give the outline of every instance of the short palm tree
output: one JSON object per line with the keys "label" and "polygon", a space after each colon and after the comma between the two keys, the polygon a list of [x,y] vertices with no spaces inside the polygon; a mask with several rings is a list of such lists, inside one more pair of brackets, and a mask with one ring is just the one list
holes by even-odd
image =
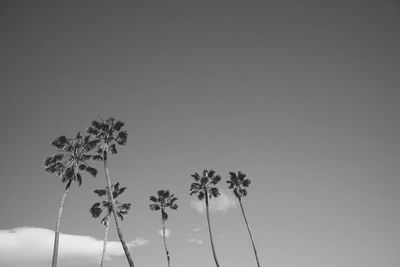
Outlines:
{"label": "short palm tree", "polygon": [[[100,267],[104,266],[103,265],[106,250],[108,233],[109,229],[110,221],[110,216],[112,212],[112,205],[108,198],[107,202],[104,200],[100,202],[94,203],[90,209],[91,217],[98,218],[102,213],[105,209],[105,216],[101,219],[101,223],[105,226],[105,232],[103,244],[103,249],[100,263]],[[127,215],[131,205],[130,203],[121,203],[117,201],[117,197],[123,193],[126,189],[126,187],[119,187],[119,183],[114,184],[116,185],[112,185],[112,191],[113,197],[115,201],[115,207],[118,217],[123,221],[123,216]],[[93,191],[101,198],[107,195],[107,189],[99,189]]]}
{"label": "short palm tree", "polygon": [[150,196],[150,202],[154,202],[149,205],[150,210],[160,210],[161,212],[162,231],[165,250],[166,253],[168,266],[171,267],[170,263],[170,259],[169,252],[167,246],[165,234],[165,223],[168,218],[168,213],[167,215],[166,209],[169,208],[175,210],[179,207],[178,206],[175,202],[177,198],[167,190],[159,190],[157,193],[157,197],[155,196]]}
{"label": "short palm tree", "polygon": [[94,159],[100,160],[103,162],[106,180],[106,188],[108,192],[108,196],[110,200],[112,207],[112,211],[114,218],[117,231],[119,238],[124,250],[126,257],[130,267],[134,267],[134,263],[132,258],[128,247],[124,238],[118,221],[118,215],[114,207],[115,203],[113,196],[111,192],[111,181],[108,168],[108,154],[117,154],[116,145],[126,145],[127,139],[127,132],[121,128],[125,125],[123,122],[110,117],[106,119],[101,119],[93,121],[87,131],[99,144],[98,149],[98,155],[96,155]]}
{"label": "short palm tree", "polygon": [[204,170],[201,177],[197,172],[190,176],[195,180],[191,185],[190,190],[190,195],[196,194],[198,199],[201,200],[205,199],[207,220],[209,232],[211,246],[214,259],[217,267],[220,266],[217,259],[213,240],[210,222],[209,209],[209,199],[211,200],[212,197],[216,198],[220,195],[219,190],[215,187],[217,183],[221,180],[220,176],[215,174],[215,171],[211,170]]}
{"label": "short palm tree", "polygon": [[239,171],[237,174],[233,172],[229,172],[230,178],[230,180],[226,181],[229,185],[229,189],[233,189],[234,194],[238,200],[240,205],[243,217],[250,237],[254,252],[257,264],[258,267],[260,267],[260,263],[258,257],[256,249],[250,228],[245,214],[244,209],[242,202],[242,198],[246,196],[247,196],[247,190],[246,188],[250,186],[251,181],[248,177],[247,179],[245,174]]}
{"label": "short palm tree", "polygon": [[79,133],[73,138],[68,138],[64,135],[58,137],[50,144],[57,148],[57,153],[52,156],[46,158],[44,165],[46,172],[50,174],[54,174],[61,178],[61,181],[66,184],[65,190],[61,200],[56,224],[53,254],[52,263],[52,267],[56,267],[57,265],[59,241],[60,225],[64,205],[69,189],[73,182],[77,182],[80,186],[82,183],[82,173],[85,172],[90,174],[95,177],[98,171],[94,168],[89,166],[88,161],[92,159],[92,155],[90,155],[90,151],[96,147],[97,143],[96,141],[90,140],[89,136],[84,137]]}

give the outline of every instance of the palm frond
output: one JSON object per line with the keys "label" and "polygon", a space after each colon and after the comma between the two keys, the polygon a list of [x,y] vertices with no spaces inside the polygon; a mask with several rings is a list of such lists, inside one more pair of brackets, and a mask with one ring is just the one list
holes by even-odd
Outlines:
{"label": "palm frond", "polygon": [[111,144],[109,148],[111,153],[113,154],[117,154],[116,144],[115,146],[115,144]]}
{"label": "palm frond", "polygon": [[190,176],[196,181],[196,182],[200,180],[200,177],[198,173],[196,171],[195,173]]}
{"label": "palm frond", "polygon": [[120,131],[118,134],[117,139],[116,137],[116,142],[120,145],[125,145],[127,141],[127,137],[128,135],[126,131]]}
{"label": "palm frond", "polygon": [[95,177],[96,176],[98,171],[96,171],[98,170],[92,167],[87,166],[85,170],[85,171],[89,173],[93,176]]}
{"label": "palm frond", "polygon": [[150,204],[149,207],[151,210],[160,210],[160,206],[157,204]]}
{"label": "palm frond", "polygon": [[104,189],[96,189],[98,190],[94,190],[94,194],[95,193],[100,197],[101,197],[107,194],[107,191]]}
{"label": "palm frond", "polygon": [[116,131],[120,131],[122,127],[123,127],[125,123],[119,120],[117,120],[117,121],[114,125],[114,130]]}
{"label": "palm frond", "polygon": [[246,176],[246,174],[245,174],[240,171],[238,171],[238,175],[237,176],[240,181],[243,181]]}
{"label": "palm frond", "polygon": [[92,217],[97,218],[101,215],[102,211],[102,209],[100,207],[101,203],[97,202],[98,203],[93,204],[91,208],[90,207],[90,212],[92,216]]}
{"label": "palm frond", "polygon": [[207,176],[208,178],[212,178],[214,176],[215,172],[214,170],[210,170],[209,172],[208,170]]}
{"label": "palm frond", "polygon": [[162,215],[162,220],[165,221],[168,219],[168,214],[163,210],[161,211]]}
{"label": "palm frond", "polygon": [[218,189],[214,187],[210,188],[209,191],[210,198],[212,197],[217,198],[220,194]]}
{"label": "palm frond", "polygon": [[251,180],[248,178],[247,178],[243,180],[242,184],[244,187],[248,187],[251,183]]}
{"label": "palm frond", "polygon": [[205,197],[205,193],[203,191],[199,191],[197,196],[199,200],[203,200]]}
{"label": "palm frond", "polygon": [[219,182],[221,181],[221,177],[218,175],[215,176],[210,179],[212,179],[211,182],[214,186],[215,185]]}
{"label": "palm frond", "polygon": [[59,149],[63,149],[66,145],[68,142],[68,140],[66,136],[64,135],[60,136],[59,136],[50,144],[52,145]]}

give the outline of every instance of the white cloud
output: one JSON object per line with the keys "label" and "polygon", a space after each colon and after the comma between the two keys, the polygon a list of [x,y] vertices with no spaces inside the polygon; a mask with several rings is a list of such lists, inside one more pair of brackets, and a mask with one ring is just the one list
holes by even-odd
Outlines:
{"label": "white cloud", "polygon": [[[167,239],[171,234],[171,230],[166,228],[165,231],[165,235]],[[158,235],[159,233],[162,237],[163,233],[162,229],[161,228],[158,232]]]}
{"label": "white cloud", "polygon": [[[54,231],[42,228],[26,227],[21,227],[8,230],[0,230],[0,266],[15,267],[30,266],[32,267],[50,265],[53,251]],[[89,236],[82,236],[60,233],[59,254],[58,258],[59,266],[79,266],[99,261],[102,251],[103,241]],[[107,245],[107,259],[124,255],[124,251],[120,242],[113,241],[109,241]],[[138,238],[126,244],[130,247],[146,245],[149,241],[142,238]]]}
{"label": "white cloud", "polygon": [[[211,212],[221,212],[226,213],[229,209],[238,207],[237,206],[237,202],[235,198],[231,196],[228,195],[222,191],[219,191],[221,195],[217,198],[212,198],[209,202],[209,208]],[[191,201],[191,206],[196,210],[201,213],[205,213],[205,201],[203,200],[201,201],[197,199]]]}
{"label": "white cloud", "polygon": [[193,231],[196,232],[200,231],[204,228],[200,227],[196,227],[198,228],[194,228]]}
{"label": "white cloud", "polygon": [[195,243],[200,245],[204,243],[203,242],[201,239],[195,238],[191,238],[187,240],[190,242]]}

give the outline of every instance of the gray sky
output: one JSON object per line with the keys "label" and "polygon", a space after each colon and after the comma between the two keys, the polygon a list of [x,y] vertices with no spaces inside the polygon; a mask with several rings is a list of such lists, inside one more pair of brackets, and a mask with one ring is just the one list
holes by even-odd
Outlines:
{"label": "gray sky", "polygon": [[[0,173],[3,182],[0,188],[0,266],[21,267],[25,256],[31,266],[43,266],[39,254],[5,258],[13,252],[11,242],[26,245],[14,248],[19,252],[28,250],[26,246],[44,247],[36,237],[46,237],[47,230],[53,230],[64,186],[55,177],[46,175],[42,167],[43,160],[54,152],[49,144],[58,134],[72,135],[87,128],[91,120],[101,117],[112,116],[125,122],[128,133],[128,144],[111,160],[110,171],[113,179],[128,187],[122,199],[134,204],[122,226],[127,241],[141,240],[144,245],[132,248],[136,266],[166,266],[161,237],[157,232],[160,228],[159,214],[148,210],[148,197],[160,189],[169,189],[179,197],[179,210],[171,213],[167,225],[173,231],[168,239],[173,267],[213,267],[204,213],[199,213],[188,194],[192,172],[213,168],[225,179],[229,171],[244,171],[253,181],[244,203],[262,264],[266,267],[394,267],[400,264],[399,201],[400,180],[399,109],[400,61],[400,6],[398,1],[267,1],[263,3],[225,2],[163,2],[47,1],[1,1],[0,6],[0,118],[3,126],[0,133],[2,151]],[[231,195],[223,182],[220,186],[227,197],[218,205],[222,210],[211,213],[217,253],[221,266],[255,266],[254,257],[240,210],[231,206]],[[101,171],[97,178],[86,177],[82,187],[74,186],[66,202],[61,229],[66,234],[102,239],[104,230],[98,221],[91,218],[87,209],[98,199],[91,191],[106,185]],[[62,266],[83,266],[82,260],[95,257],[91,251],[68,255],[60,262]],[[116,250],[108,266],[126,266],[126,259]],[[112,228],[109,241],[119,241]],[[83,237],[71,237],[72,244],[85,244],[77,240]],[[96,261],[85,266],[97,266]]]}

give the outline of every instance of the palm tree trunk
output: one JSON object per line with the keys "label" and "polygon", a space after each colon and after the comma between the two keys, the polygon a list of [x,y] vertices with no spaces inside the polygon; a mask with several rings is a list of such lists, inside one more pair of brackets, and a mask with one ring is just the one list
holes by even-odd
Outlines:
{"label": "palm tree trunk", "polygon": [[170,263],[170,259],[169,252],[167,248],[167,246],[165,234],[165,224],[164,220],[162,220],[162,224],[163,238],[164,246],[167,258],[168,267],[171,267]]}
{"label": "palm tree trunk", "polygon": [[110,221],[110,215],[107,215],[105,229],[105,233],[103,245],[103,249],[100,263],[100,267],[104,266],[103,265],[104,259],[106,253],[107,241],[109,229]]}
{"label": "palm tree trunk", "polygon": [[250,228],[248,224],[247,220],[242,203],[240,198],[239,197],[239,202],[243,216],[248,232],[250,237],[254,252],[257,264],[258,267],[262,266],[260,265],[256,249],[252,235]]}
{"label": "palm tree trunk", "polygon": [[220,266],[217,259],[214,245],[213,240],[211,229],[210,221],[209,210],[208,194],[207,190],[205,193],[206,209],[207,220],[209,232],[210,239],[212,250],[213,255],[214,259],[215,262],[217,267],[221,267]]}
{"label": "palm tree trunk", "polygon": [[55,231],[54,247],[53,250],[52,267],[57,267],[58,251],[59,246],[59,242],[60,224],[62,215],[65,201],[66,198],[70,187],[67,187],[65,190],[63,195],[61,201],[58,214]]}
{"label": "palm tree trunk", "polygon": [[107,189],[110,202],[111,200],[112,206],[112,210],[118,235],[121,243],[123,247],[124,251],[130,267],[134,267],[134,264],[129,250],[122,234],[119,223],[116,211],[115,210],[115,201],[112,194],[111,189],[111,183],[109,175],[109,173],[107,165],[107,152],[106,150],[103,154],[103,160],[106,179],[107,185]]}

